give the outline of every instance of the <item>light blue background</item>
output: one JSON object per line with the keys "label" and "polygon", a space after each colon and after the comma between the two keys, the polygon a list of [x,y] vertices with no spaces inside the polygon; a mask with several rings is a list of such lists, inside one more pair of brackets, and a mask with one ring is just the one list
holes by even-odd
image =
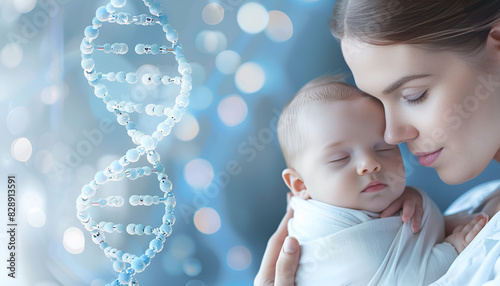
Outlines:
{"label": "light blue background", "polygon": [[[195,83],[189,111],[199,121],[200,131],[196,138],[189,142],[180,141],[172,136],[165,138],[158,150],[166,167],[178,200],[177,219],[172,236],[166,242],[164,251],[157,255],[144,273],[137,275],[140,285],[251,285],[269,237],[276,228],[284,213],[286,187],[280,177],[284,167],[275,132],[276,116],[294,93],[306,82],[325,73],[349,73],[340,51],[338,42],[331,36],[327,24],[334,1],[279,0],[257,1],[269,11],[280,10],[288,15],[293,24],[294,33],[290,40],[278,43],[271,40],[264,32],[252,35],[241,31],[236,20],[238,10],[247,0],[219,0],[226,11],[222,23],[213,26],[207,25],[201,17],[204,6],[212,1],[163,1],[162,5],[172,24],[179,33],[188,61],[199,64],[205,76],[194,74]],[[75,202],[82,185],[91,180],[98,162],[104,155],[106,164],[122,155],[133,146],[123,127],[115,124],[111,132],[103,132],[102,142],[93,146],[91,151],[67,169],[57,169],[55,164],[47,173],[37,169],[36,154],[42,150],[49,150],[57,163],[67,164],[60,148],[75,149],[86,138],[82,130],[94,130],[109,119],[115,122],[114,116],[106,111],[101,101],[95,97],[81,70],[79,47],[85,26],[89,25],[97,7],[107,1],[54,1],[50,16],[43,6],[48,1],[39,1],[34,9],[10,22],[0,16],[0,50],[19,35],[26,40],[19,42],[23,50],[23,60],[16,68],[8,68],[0,64],[0,164],[4,178],[9,174],[16,174],[18,182],[18,277],[15,281],[6,278],[6,267],[0,267],[0,285],[102,285],[113,280],[115,276],[109,261],[93,242],[76,217]],[[234,74],[224,75],[215,68],[215,54],[204,53],[196,48],[195,38],[202,30],[218,30],[226,36],[228,48],[240,54],[243,62],[254,61],[264,68],[266,80],[262,89],[252,94],[243,94],[234,84]],[[478,183],[498,178],[499,166],[494,162],[476,179],[458,186],[449,186],[440,181],[434,170],[414,165],[406,148],[402,146],[408,172],[407,183],[424,189],[443,210],[462,193]],[[239,165],[238,174],[227,176],[223,188],[212,182],[212,193],[205,195],[186,184],[183,173],[184,166],[195,157],[210,161],[216,176],[223,176],[229,162]],[[248,105],[248,115],[244,122],[234,127],[226,127],[217,116],[217,106],[225,96],[239,94]],[[193,224],[193,212],[202,207],[212,207],[221,217],[220,231],[209,235],[199,232]],[[34,227],[27,222],[28,204],[20,198],[30,192],[36,192],[47,218],[44,227]],[[63,246],[63,234],[69,227],[77,227],[85,233],[85,251],[80,254],[69,254]],[[234,246],[243,246],[251,252],[251,265],[238,272],[228,267],[227,254]],[[12,142],[20,137],[27,137],[33,145],[33,155],[25,164],[14,160],[10,152]],[[65,96],[52,105],[43,104],[40,98],[44,87],[64,82]],[[29,112],[28,126],[19,132],[8,128],[14,125],[7,117],[17,107],[25,107]],[[162,216],[157,211],[147,214],[140,209],[122,215],[126,222],[150,221]],[[155,180],[133,182],[133,189],[153,193],[159,189]],[[148,242],[125,237],[124,245],[135,251],[143,251]],[[123,32],[125,38],[152,39],[161,42],[163,38],[148,32],[140,35]],[[7,259],[6,232],[0,232],[0,261]],[[189,263],[189,259],[200,274],[188,276],[181,263]],[[213,98],[207,108],[200,108],[207,95],[194,90],[210,90]],[[172,256],[176,244],[187,253],[182,261]],[[6,218],[6,195],[0,195],[0,215]],[[1,0],[0,11],[5,11],[12,0]],[[135,66],[135,61],[116,63],[122,67]],[[115,189],[118,193],[124,185],[118,185]],[[174,245],[169,243],[179,237]]]}

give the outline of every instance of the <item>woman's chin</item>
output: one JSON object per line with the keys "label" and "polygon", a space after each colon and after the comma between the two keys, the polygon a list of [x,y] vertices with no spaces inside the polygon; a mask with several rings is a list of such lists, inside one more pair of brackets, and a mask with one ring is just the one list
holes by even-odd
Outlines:
{"label": "woman's chin", "polygon": [[464,183],[477,177],[484,169],[479,170],[460,170],[452,169],[450,168],[446,169],[442,168],[444,169],[436,169],[438,175],[443,182],[450,185],[456,185]]}
{"label": "woman's chin", "polygon": [[494,161],[495,160],[500,163],[500,148],[495,155],[494,157]]}

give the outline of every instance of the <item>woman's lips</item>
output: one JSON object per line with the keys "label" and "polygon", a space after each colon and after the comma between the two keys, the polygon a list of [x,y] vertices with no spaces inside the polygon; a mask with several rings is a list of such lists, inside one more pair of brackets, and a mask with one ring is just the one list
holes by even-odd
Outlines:
{"label": "woman's lips", "polygon": [[418,158],[419,163],[424,166],[428,167],[432,165],[439,157],[441,153],[443,148],[433,152],[427,153],[415,153],[415,154]]}
{"label": "woman's lips", "polygon": [[366,186],[362,192],[364,193],[368,193],[377,192],[382,190],[386,188],[387,186],[386,184],[379,182],[371,182]]}

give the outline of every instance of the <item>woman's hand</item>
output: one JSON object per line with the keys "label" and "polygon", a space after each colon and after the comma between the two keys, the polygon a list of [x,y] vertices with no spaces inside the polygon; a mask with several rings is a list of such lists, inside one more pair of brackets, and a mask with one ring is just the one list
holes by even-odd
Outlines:
{"label": "woman's hand", "polygon": [[[295,274],[298,266],[300,255],[300,247],[298,241],[292,237],[288,237],[287,224],[289,219],[293,217],[293,210],[287,206],[287,212],[281,222],[276,231],[269,240],[263,257],[260,269],[255,278],[254,283],[255,286],[268,286],[272,285],[277,286],[293,286],[295,283]],[[291,198],[291,192],[288,196],[288,200]]]}
{"label": "woman's hand", "polygon": [[423,205],[422,196],[412,187],[407,186],[404,191],[402,195],[388,206],[381,214],[381,218],[393,216],[397,212],[402,209],[403,212],[402,217],[403,222],[408,223],[411,219],[412,230],[415,234],[419,231],[421,226],[421,221],[423,214]]}

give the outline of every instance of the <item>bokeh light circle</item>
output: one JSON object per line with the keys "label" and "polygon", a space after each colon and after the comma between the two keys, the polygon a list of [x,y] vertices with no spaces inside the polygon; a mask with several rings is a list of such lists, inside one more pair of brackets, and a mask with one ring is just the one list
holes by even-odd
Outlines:
{"label": "bokeh light circle", "polygon": [[174,130],[174,133],[177,138],[182,141],[189,141],[193,139],[198,135],[200,128],[198,122],[194,116],[189,113],[185,113],[187,114],[184,114],[182,119],[178,124]]}
{"label": "bokeh light circle", "polygon": [[192,257],[193,258],[186,259],[183,263],[183,269],[185,274],[189,276],[194,277],[200,274],[202,270],[202,264],[199,259]]}
{"label": "bokeh light circle", "polygon": [[4,6],[0,9],[1,11],[0,17],[1,17],[3,21],[12,23],[13,22],[17,20],[21,15],[21,13],[16,10],[13,6],[14,5],[10,5],[6,4],[8,5],[2,5]]}
{"label": "bokeh light circle", "polygon": [[261,5],[254,2],[250,2],[245,4],[238,10],[237,19],[238,24],[243,31],[251,34],[255,34],[263,31],[268,25],[269,17],[267,10]]}
{"label": "bokeh light circle", "polygon": [[31,226],[39,228],[44,226],[46,221],[46,217],[45,212],[40,208],[36,207],[30,209],[27,214],[27,218],[28,222]]}
{"label": "bokeh light circle", "polygon": [[222,6],[217,3],[210,3],[205,6],[202,11],[202,17],[205,22],[209,25],[216,25],[220,23],[223,20],[224,16],[224,10]]}
{"label": "bokeh light circle", "polygon": [[216,210],[208,207],[199,209],[194,216],[194,223],[196,228],[201,232],[205,234],[212,234],[218,231],[221,226],[221,222],[220,217]]}
{"label": "bokeh light circle", "polygon": [[30,117],[30,112],[27,108],[23,106],[19,106],[10,110],[7,116],[6,120],[6,124],[7,128],[12,134],[17,135],[23,133],[29,125],[30,123],[31,115]]}
{"label": "bokeh light circle", "polygon": [[224,124],[230,127],[235,126],[239,124],[245,120],[248,114],[248,108],[246,103],[244,99],[237,95],[228,96],[221,101],[218,106],[218,113],[219,117]]}
{"label": "bokeh light circle", "polygon": [[5,67],[10,68],[14,68],[18,66],[21,62],[23,58],[23,50],[21,46],[19,44],[15,43],[10,43],[5,45],[2,49],[0,53],[0,61]]}
{"label": "bokeh light circle", "polygon": [[288,40],[292,37],[293,33],[293,25],[291,20],[288,15],[281,11],[275,10],[269,12],[269,23],[265,31],[267,36],[272,40],[278,42],[283,42]]}
{"label": "bokeh light circle", "polygon": [[37,0],[15,0],[13,1],[12,2],[13,6],[18,12],[23,13],[27,13],[33,10],[37,3]]}
{"label": "bokeh light circle", "polygon": [[42,102],[48,105],[50,105],[56,103],[62,96],[63,91],[61,86],[57,85],[51,85],[46,87],[45,87],[40,94]]}
{"label": "bokeh light circle", "polygon": [[241,271],[247,269],[250,265],[252,260],[252,256],[250,251],[245,247],[241,246],[236,246],[232,248],[228,251],[227,258],[227,263],[230,268],[237,271]]}
{"label": "bokeh light circle", "polygon": [[225,50],[218,54],[215,61],[217,69],[222,73],[225,74],[230,74],[234,73],[237,69],[241,62],[241,57],[237,52],[230,50]]}
{"label": "bokeh light circle", "polygon": [[184,172],[184,177],[187,183],[192,187],[198,189],[204,189],[210,185],[214,177],[214,170],[212,166],[209,161],[202,159],[198,158],[192,160],[185,165]]}
{"label": "bokeh light circle", "polygon": [[31,184],[29,185],[29,189],[30,191],[25,192],[22,196],[20,201],[20,205],[22,205],[24,209],[41,208],[41,209],[45,208],[45,199],[40,195],[44,195],[43,186],[40,182],[40,185],[36,184]]}
{"label": "bokeh light circle", "polygon": [[11,146],[11,153],[14,159],[18,160],[16,161],[24,162],[28,161],[31,156],[32,152],[32,146],[30,141],[26,138],[22,137],[23,138],[18,138],[14,140]]}
{"label": "bokeh light circle", "polygon": [[227,45],[227,38],[222,32],[218,31],[207,30],[203,30],[196,36],[195,43],[196,47],[200,52],[208,54],[217,54],[226,49]]}
{"label": "bokeh light circle", "polygon": [[266,80],[266,76],[264,71],[261,66],[254,62],[246,62],[239,67],[236,73],[235,78],[235,84],[239,90],[245,93],[254,93],[260,90],[263,86]]}
{"label": "bokeh light circle", "polygon": [[63,239],[63,245],[66,250],[67,251],[72,254],[78,254],[83,252],[85,247],[85,238],[83,232],[79,229],[75,227],[70,227],[64,232]]}

